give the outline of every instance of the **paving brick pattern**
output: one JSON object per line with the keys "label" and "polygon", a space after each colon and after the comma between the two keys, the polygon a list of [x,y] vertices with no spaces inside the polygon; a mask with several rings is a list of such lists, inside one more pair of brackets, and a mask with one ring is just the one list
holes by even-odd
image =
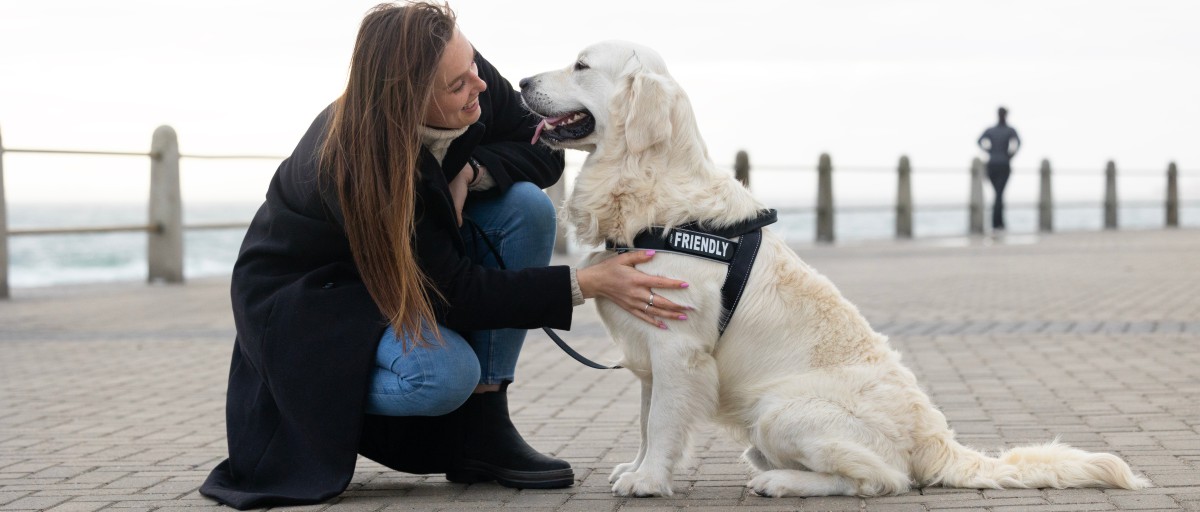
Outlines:
{"label": "paving brick pattern", "polygon": [[[1151,490],[971,490],[928,488],[898,496],[868,499],[848,497],[769,499],[755,496],[743,487],[750,471],[739,459],[742,448],[714,427],[702,428],[691,459],[678,473],[673,498],[620,499],[610,495],[607,472],[637,452],[637,384],[628,372],[587,370],[561,354],[541,333],[530,334],[512,393],[515,420],[532,444],[573,462],[578,485],[563,490],[519,491],[488,484],[458,485],[436,476],[403,475],[362,459],[349,490],[331,503],[295,509],[316,511],[487,510],[635,511],[743,509],[757,511],[977,511],[1200,510],[1200,230],[1057,234],[1047,237],[796,247],[804,259],[829,277],[897,347],[965,443],[988,451],[1055,438],[1086,449],[1117,452],[1156,484]],[[223,395],[232,335],[226,279],[206,279],[180,286],[98,285],[16,290],[14,300],[0,303],[0,512],[30,510],[72,512],[161,510],[199,512],[216,506],[195,491],[211,467],[224,457]],[[569,340],[582,352],[605,361],[616,356],[590,306],[579,309]]]}

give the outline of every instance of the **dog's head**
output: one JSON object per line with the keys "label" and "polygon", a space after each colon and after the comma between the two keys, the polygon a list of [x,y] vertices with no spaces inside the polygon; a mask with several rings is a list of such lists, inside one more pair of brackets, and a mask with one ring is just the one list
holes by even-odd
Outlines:
{"label": "dog's head", "polygon": [[534,113],[544,118],[534,138],[556,148],[569,148],[591,151],[610,143],[622,146],[625,151],[639,153],[654,145],[670,138],[672,131],[671,114],[679,89],[669,75],[664,61],[655,51],[640,45],[619,41],[607,41],[590,46],[581,52],[575,62],[563,69],[543,73],[521,80],[520,85],[525,104]]}

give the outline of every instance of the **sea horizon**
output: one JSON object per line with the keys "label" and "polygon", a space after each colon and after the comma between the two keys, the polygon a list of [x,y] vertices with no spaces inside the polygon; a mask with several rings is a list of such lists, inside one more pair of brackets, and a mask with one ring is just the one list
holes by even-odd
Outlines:
{"label": "sea horizon", "polygon": [[[9,286],[17,288],[145,280],[147,271],[146,254],[147,235],[138,232],[93,234],[9,236]],[[68,203],[9,203],[8,208],[8,229],[126,225],[146,223],[147,207],[144,203]],[[245,227],[206,230],[186,230],[184,244],[184,273],[186,279],[229,275],[245,232]],[[894,240],[894,211],[888,205],[851,205],[835,208],[835,244]],[[969,212],[965,202],[959,207],[946,204],[914,206],[914,240],[967,238]],[[249,222],[260,202],[195,202],[184,204],[184,225]],[[808,205],[767,205],[780,208],[780,221],[770,228],[797,248],[815,243],[815,212]],[[1054,210],[1054,233],[1103,230],[1103,206],[1098,200],[1093,206],[1085,203],[1064,203]],[[1165,207],[1149,201],[1131,202],[1118,208],[1119,230],[1161,229],[1165,227]],[[1016,202],[1006,205],[1007,235],[1038,234],[1036,204]],[[1184,202],[1180,209],[1180,228],[1200,228],[1200,202]],[[570,242],[570,254],[582,256],[586,248]],[[990,208],[985,213],[985,225],[990,225]]]}

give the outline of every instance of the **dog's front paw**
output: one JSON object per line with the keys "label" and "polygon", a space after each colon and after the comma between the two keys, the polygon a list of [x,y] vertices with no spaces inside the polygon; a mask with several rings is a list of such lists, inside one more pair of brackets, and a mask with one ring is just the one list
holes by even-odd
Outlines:
{"label": "dog's front paw", "polygon": [[613,487],[613,495],[618,496],[650,497],[655,496],[672,496],[671,482],[669,478],[652,478],[648,473],[640,471],[631,471],[623,474],[619,477]]}
{"label": "dog's front paw", "polygon": [[623,475],[629,472],[636,470],[637,465],[636,461],[633,462],[618,464],[610,474],[609,481],[610,484],[614,484]]}
{"label": "dog's front paw", "polygon": [[795,489],[794,483],[788,472],[775,470],[765,472],[752,479],[747,483],[746,487],[751,488],[757,495],[768,497],[781,497],[798,494]]}

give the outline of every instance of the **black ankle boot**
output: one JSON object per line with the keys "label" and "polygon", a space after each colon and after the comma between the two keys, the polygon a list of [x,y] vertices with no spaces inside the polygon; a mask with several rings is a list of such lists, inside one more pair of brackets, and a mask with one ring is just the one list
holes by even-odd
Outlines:
{"label": "black ankle boot", "polygon": [[514,488],[559,488],[571,486],[574,482],[573,469],[566,461],[541,454],[527,444],[511,422],[507,399],[507,381],[499,391],[473,394],[459,410],[463,436],[463,450],[461,458],[455,462],[454,468],[446,472],[446,478],[452,482],[461,483],[474,483],[494,480],[501,485]]}

